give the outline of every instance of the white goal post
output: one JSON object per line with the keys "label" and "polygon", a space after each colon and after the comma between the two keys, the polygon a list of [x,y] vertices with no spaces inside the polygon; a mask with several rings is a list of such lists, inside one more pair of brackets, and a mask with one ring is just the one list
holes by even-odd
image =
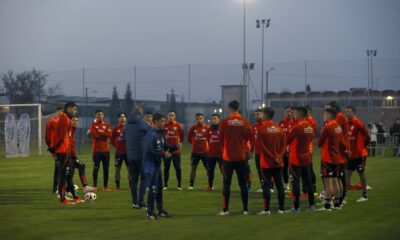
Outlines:
{"label": "white goal post", "polygon": [[[43,149],[43,133],[45,126],[45,122],[43,122],[42,109],[41,104],[4,104],[0,106],[0,146],[5,152],[0,154],[9,157],[28,156],[37,153],[38,155],[42,155]],[[16,146],[17,150],[12,149]],[[11,152],[11,154],[7,154]]]}

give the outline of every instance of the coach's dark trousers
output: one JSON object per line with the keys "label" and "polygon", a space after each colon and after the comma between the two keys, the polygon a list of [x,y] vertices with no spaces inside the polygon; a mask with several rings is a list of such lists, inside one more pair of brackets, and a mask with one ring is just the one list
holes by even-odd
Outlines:
{"label": "coach's dark trousers", "polygon": [[[133,204],[137,204],[144,205],[144,197],[146,189],[145,177],[143,169],[143,161],[142,159],[132,160],[128,159],[128,167],[129,173],[131,177],[130,184],[130,189],[131,193],[132,201]],[[140,178],[140,183],[139,181]]]}
{"label": "coach's dark trousers", "polygon": [[243,207],[243,211],[248,211],[248,199],[247,178],[246,180],[247,174],[247,161],[229,161],[223,160],[222,163],[223,185],[223,210],[228,212],[229,207],[230,189],[233,172],[236,171],[237,176],[240,188]]}

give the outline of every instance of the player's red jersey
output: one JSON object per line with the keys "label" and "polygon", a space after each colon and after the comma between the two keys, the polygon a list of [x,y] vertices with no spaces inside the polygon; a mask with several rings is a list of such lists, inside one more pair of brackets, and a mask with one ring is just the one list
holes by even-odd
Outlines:
{"label": "player's red jersey", "polygon": [[[317,131],[317,123],[313,117],[311,116],[307,116],[306,121],[307,119],[307,121],[311,126],[313,129],[314,135],[316,135]],[[314,140],[310,145],[309,148],[312,155],[313,151]]]}
{"label": "player's red jersey", "polygon": [[58,124],[57,124],[55,129],[53,138],[54,138],[52,143],[56,153],[70,153],[71,149],[71,138],[70,140],[72,128],[69,116],[65,113],[64,112],[59,115],[59,119]]}
{"label": "player's red jersey", "polygon": [[305,120],[299,120],[292,128],[287,136],[287,143],[289,146],[289,160],[290,164],[297,166],[307,166],[311,163],[312,159],[312,155],[309,149],[309,146],[312,142],[314,138],[314,134],[313,129],[309,123]]}
{"label": "player's red jersey", "polygon": [[114,146],[115,150],[115,155],[125,155],[126,153],[126,144],[124,134],[123,128],[124,130],[124,125],[118,123],[114,128],[112,132],[111,143]]}
{"label": "player's red jersey", "polygon": [[[348,121],[344,114],[342,112],[338,112],[336,117],[336,121],[342,129],[343,133],[344,142],[346,145],[347,150],[349,147],[349,138],[348,134],[344,134],[347,133],[349,130],[349,126]],[[341,150],[341,155],[344,157],[346,157],[346,154],[342,151]]]}
{"label": "player's red jersey", "polygon": [[222,152],[220,138],[220,130],[218,125],[217,127],[211,126],[208,131],[207,135],[207,139],[209,148],[208,157],[217,158],[223,157],[222,156]]}
{"label": "player's red jersey", "polygon": [[284,163],[283,160],[283,156],[286,151],[286,138],[285,134],[281,128],[273,123],[273,121],[269,120],[264,122],[258,129],[256,141],[260,148],[260,164],[261,168],[276,168],[283,167]]}
{"label": "player's red jersey", "polygon": [[256,122],[252,127],[252,136],[251,147],[251,151],[254,151],[255,154],[260,154],[260,150],[259,141],[257,141],[257,137],[259,129],[263,126],[264,122],[262,121],[260,122]]}
{"label": "player's red jersey", "polygon": [[332,164],[344,164],[342,157],[340,153],[342,151],[339,149],[344,148],[345,150],[345,144],[343,136],[343,131],[339,124],[338,124],[336,120],[332,120],[327,122],[323,128],[320,136],[318,141],[318,145],[321,149],[321,158],[322,162]]}
{"label": "player's red jersey", "polygon": [[46,124],[45,135],[45,141],[48,147],[50,147],[54,145],[54,143],[53,145],[55,131],[59,120],[59,116],[54,116],[48,120]]}
{"label": "player's red jersey", "polygon": [[[295,122],[293,119],[289,119],[285,118],[280,121],[278,125],[282,129],[286,136],[287,137],[291,129],[295,123]],[[289,152],[289,147],[287,147],[286,151]]]}
{"label": "player's red jersey", "polygon": [[220,137],[223,154],[223,159],[227,161],[246,161],[246,146],[250,140],[252,136],[251,129],[249,122],[245,119],[239,114],[230,114],[232,115],[222,120],[220,127]]}
{"label": "player's red jersey", "polygon": [[109,146],[108,139],[112,137],[112,130],[109,124],[104,121],[99,121],[95,119],[90,128],[90,133],[92,137],[93,141],[92,148],[93,153],[98,152],[108,152],[110,151]]}
{"label": "player's red jersey", "polygon": [[206,154],[208,153],[208,149],[207,134],[209,128],[206,124],[198,125],[200,124],[195,124],[188,130],[188,134],[187,138],[188,142],[192,144],[192,153],[199,154]]}
{"label": "player's red jersey", "polygon": [[[167,121],[164,128],[164,138],[169,146],[174,146],[180,143],[184,140],[184,134],[182,125],[179,122],[175,121]],[[181,151],[182,150],[178,149],[171,154],[176,155],[181,153]]]}
{"label": "player's red jersey", "polygon": [[348,121],[349,125],[349,129],[348,134],[350,142],[350,149],[351,153],[350,158],[354,159],[355,158],[364,157],[368,155],[368,152],[366,148],[370,141],[370,136],[368,132],[365,127],[364,123],[359,119],[359,118],[355,117],[353,119]]}

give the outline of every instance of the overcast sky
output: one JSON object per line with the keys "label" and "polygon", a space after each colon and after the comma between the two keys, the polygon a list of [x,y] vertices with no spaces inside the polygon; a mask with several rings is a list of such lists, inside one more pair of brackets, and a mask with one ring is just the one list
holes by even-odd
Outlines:
{"label": "overcast sky", "polygon": [[[64,93],[71,94],[78,89],[82,93],[82,85],[76,86],[82,75],[79,70],[61,73],[57,70],[88,68],[90,78],[90,69],[123,68],[134,66],[183,66],[169,69],[167,73],[160,73],[166,82],[158,86],[145,81],[158,81],[157,69],[146,69],[150,73],[138,80],[138,97],[145,98],[164,99],[166,90],[173,88],[187,99],[187,88],[184,81],[187,76],[186,64],[194,64],[194,88],[192,98],[197,101],[220,99],[220,90],[217,84],[240,84],[240,66],[231,64],[241,64],[243,56],[243,0],[75,0],[61,1],[39,0],[0,0],[0,72],[9,69],[22,70],[34,67],[58,75],[49,84],[62,81]],[[339,74],[346,83],[355,82],[342,87],[346,89],[366,83],[366,48],[378,49],[378,59],[400,59],[400,1],[396,0],[247,0],[246,11],[247,62],[256,62],[256,69],[253,74],[254,84],[259,86],[261,54],[261,31],[254,26],[257,18],[271,18],[271,27],[265,31],[265,65],[275,67],[275,83],[271,80],[270,89],[277,91],[284,89],[301,90],[301,80],[290,78],[290,74],[304,72],[303,60],[332,62],[314,64],[315,75],[327,78],[325,83],[315,84],[317,89],[330,89],[328,77],[335,78],[331,68],[343,69]],[[110,88],[115,84],[121,92],[132,77],[131,68],[103,72],[93,70],[92,77],[87,84],[101,95],[110,95]],[[378,88],[395,88],[400,79],[400,60],[382,60],[376,70]],[[195,65],[223,65],[208,76],[202,72],[213,72],[212,66],[195,68]],[[294,68],[290,64],[278,65],[282,63],[299,61]],[[213,84],[214,91],[209,91],[208,83]],[[113,80],[102,75],[116,76]],[[76,84],[65,84],[70,80]],[[336,62],[344,60],[349,62]]]}

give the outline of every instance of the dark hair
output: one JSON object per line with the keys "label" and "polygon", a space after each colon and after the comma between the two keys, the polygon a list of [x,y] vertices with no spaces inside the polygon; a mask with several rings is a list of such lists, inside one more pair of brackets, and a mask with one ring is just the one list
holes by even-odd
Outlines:
{"label": "dark hair", "polygon": [[151,111],[147,111],[143,114],[146,115],[153,115]]}
{"label": "dark hair", "polygon": [[163,118],[165,118],[165,116],[160,113],[156,113],[154,116],[154,120],[153,118],[154,121],[159,121]]}
{"label": "dark hair", "polygon": [[294,108],[291,106],[285,106],[284,108],[285,110]]}
{"label": "dark hair", "polygon": [[175,113],[176,115],[176,111],[174,110],[169,110],[168,113]]}
{"label": "dark hair", "polygon": [[196,117],[203,116],[205,116],[201,113],[196,113],[195,117],[196,115]]}
{"label": "dark hair", "polygon": [[76,106],[75,102],[67,102],[64,106],[64,110],[66,110],[70,107],[76,107]]}
{"label": "dark hair", "polygon": [[273,119],[275,112],[272,108],[265,108],[263,112],[264,112],[264,114],[268,116],[269,119]]}
{"label": "dark hair", "polygon": [[96,114],[99,113],[104,113],[102,109],[97,109],[95,112]]}
{"label": "dark hair", "polygon": [[328,105],[332,108],[338,113],[339,112],[341,112],[341,109],[339,105],[336,101],[331,101],[333,102],[330,102],[326,105]]}
{"label": "dark hair", "polygon": [[333,118],[336,118],[337,112],[335,109],[331,108],[327,108],[323,111],[326,112],[332,115]]}
{"label": "dark hair", "polygon": [[64,107],[62,106],[58,106],[57,108],[56,106],[56,111],[60,111],[64,110]]}
{"label": "dark hair", "polygon": [[216,113],[215,113],[210,116],[212,117],[216,117],[220,118],[220,115]]}
{"label": "dark hair", "polygon": [[357,108],[351,105],[350,105],[345,108],[347,109],[351,109],[353,113],[356,113],[357,110],[355,109]]}
{"label": "dark hair", "polygon": [[259,108],[254,111],[255,113],[260,112],[264,113],[262,112],[264,112],[263,109]]}
{"label": "dark hair", "polygon": [[119,112],[117,118],[120,118],[122,116],[120,115],[125,115],[126,117],[126,113],[124,112]]}
{"label": "dark hair", "polygon": [[305,107],[299,106],[300,107],[296,107],[296,111],[299,113],[301,113],[302,117],[308,116],[307,115],[307,109]]}
{"label": "dark hair", "polygon": [[228,107],[235,111],[238,111],[239,110],[239,106],[240,106],[239,102],[235,100],[231,101],[230,101],[228,105]]}

